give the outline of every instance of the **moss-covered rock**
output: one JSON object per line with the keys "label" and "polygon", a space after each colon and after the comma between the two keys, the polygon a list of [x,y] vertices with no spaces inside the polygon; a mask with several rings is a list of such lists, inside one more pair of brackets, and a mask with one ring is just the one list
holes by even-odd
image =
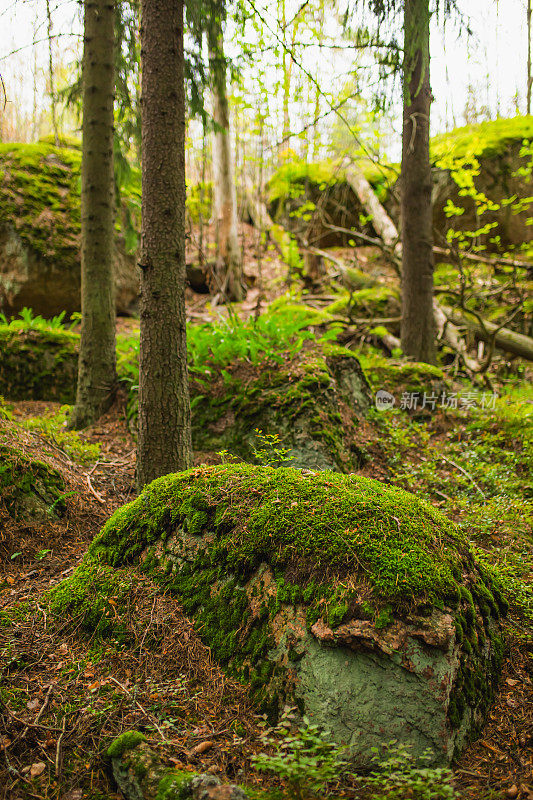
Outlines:
{"label": "moss-covered rock", "polygon": [[[512,119],[502,119],[463,127],[437,137],[432,141],[432,156],[434,167],[434,227],[445,236],[449,230],[467,233],[467,245],[481,244],[490,249],[500,250],[512,247],[519,247],[532,241],[533,230],[528,221],[533,215],[530,199],[532,194],[531,166],[532,156],[528,141],[533,134],[533,117],[516,117]],[[480,231],[476,238],[470,234]]]}
{"label": "moss-covered rock", "polygon": [[65,509],[65,484],[61,475],[53,468],[41,461],[31,457],[14,447],[0,443],[0,503],[13,519],[38,521],[63,514]]}
{"label": "moss-covered rock", "polygon": [[[281,223],[286,229],[315,246],[322,247],[340,245],[345,246],[350,243],[350,234],[332,230],[327,223],[332,223],[349,231],[353,229],[374,236],[374,230],[369,222],[363,220],[365,212],[359,200],[346,182],[345,171],[340,161],[305,162],[297,160],[284,163],[274,174],[267,185],[267,200],[270,212],[276,222]],[[386,166],[381,168],[362,158],[358,164],[382,201],[386,200],[390,184],[396,179],[397,171]]]}
{"label": "moss-covered rock", "polygon": [[77,379],[79,340],[79,335],[63,330],[18,330],[0,324],[0,393],[5,397],[12,400],[56,400],[62,403],[73,403],[75,399]]}
{"label": "moss-covered rock", "polygon": [[209,774],[198,774],[191,771],[169,768],[163,764],[164,755],[148,745],[144,736],[136,731],[129,731],[118,737],[108,749],[108,756],[111,760],[113,773],[119,789],[126,800],[246,800],[247,796],[243,789],[233,784],[223,784],[216,776]]}
{"label": "moss-covered rock", "polygon": [[483,718],[498,679],[502,656],[502,642],[498,619],[506,604],[491,577],[474,559],[461,532],[437,510],[407,492],[355,475],[234,464],[194,469],[156,480],[134,501],[116,513],[94,541],[76,573],[51,593],[51,608],[60,615],[71,614],[94,635],[113,635],[127,642],[127,596],[136,574],[145,573],[181,603],[215,657],[232,674],[247,682],[258,704],[275,716],[284,703],[296,703],[314,721],[330,729],[338,742],[350,745],[355,755],[366,761],[371,747],[394,738],[412,743],[417,753],[431,746],[437,762],[450,759]]}
{"label": "moss-covered rock", "polygon": [[[433,138],[430,144],[433,173],[434,228],[444,237],[448,230],[476,232],[488,225],[488,229],[477,237],[474,244],[482,244],[490,249],[503,249],[532,242],[533,229],[528,220],[533,214],[529,199],[532,195],[529,141],[533,139],[533,117],[519,117],[503,119],[462,127]],[[316,246],[345,246],[350,243],[350,234],[332,230],[327,224],[376,236],[372,225],[358,199],[346,182],[341,163],[327,161],[308,164],[297,161],[284,164],[272,177],[267,188],[271,214],[289,230]],[[399,220],[398,191],[391,191],[399,172],[387,165],[381,170],[363,159],[359,163],[381,201],[395,220]],[[464,213],[457,215],[452,208],[463,209]],[[468,244],[473,244],[469,235]]]}
{"label": "moss-covered rock", "polygon": [[[287,449],[293,466],[351,471],[361,465],[362,453],[357,444],[358,422],[371,405],[369,388],[358,361],[351,352],[338,347],[327,346],[299,353],[297,357],[287,357],[282,364],[267,361],[254,368],[238,362],[217,375],[214,369],[209,383],[204,373],[201,377],[193,375],[190,382],[194,448],[201,451],[227,451],[250,461],[255,459],[255,450],[260,448],[257,430],[277,435],[279,439],[277,447]],[[276,454],[272,452],[273,463],[277,463]]]}
{"label": "moss-covered rock", "polygon": [[[70,313],[80,310],[80,250],[81,234],[80,211],[80,177],[81,153],[78,149],[61,148],[43,142],[36,144],[0,144],[0,285],[0,310],[11,315],[26,306],[48,318],[63,311]],[[135,304],[138,291],[138,280],[134,256],[126,254],[123,230],[128,199],[125,194],[123,207],[117,214],[115,257],[114,261],[117,310],[121,313],[127,312]]]}

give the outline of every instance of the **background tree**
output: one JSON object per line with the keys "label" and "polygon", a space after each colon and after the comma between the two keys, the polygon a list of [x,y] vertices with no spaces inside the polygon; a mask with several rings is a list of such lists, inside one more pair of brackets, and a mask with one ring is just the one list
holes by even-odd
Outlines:
{"label": "background tree", "polygon": [[183,37],[183,0],[143,0],[141,9],[142,129],[142,219],[140,265],[141,274],[139,385],[139,421],[136,481],[139,489],[159,476],[190,467],[192,454],[190,409],[187,367],[185,301],[185,112]]}
{"label": "background tree", "polygon": [[404,353],[418,360],[433,363],[435,359],[435,325],[433,315],[433,250],[432,181],[429,154],[430,109],[432,97],[430,85],[429,0],[404,0],[403,124],[402,141],[401,198],[402,240],[402,309],[401,342]]}
{"label": "background tree", "polygon": [[243,295],[242,286],[242,257],[238,237],[237,205],[234,172],[234,160],[231,143],[230,118],[226,79],[227,65],[224,55],[222,17],[221,6],[214,8],[207,34],[212,88],[214,132],[213,137],[213,188],[214,210],[217,227],[218,259],[217,272],[221,280],[221,292],[230,300],[241,300]]}
{"label": "background tree", "polygon": [[70,424],[78,429],[95,421],[111,403],[116,382],[115,315],[113,270],[114,218],[113,110],[114,94],[114,0],[84,0],[83,106],[81,189],[81,285],[82,323],[76,404],[72,412]]}

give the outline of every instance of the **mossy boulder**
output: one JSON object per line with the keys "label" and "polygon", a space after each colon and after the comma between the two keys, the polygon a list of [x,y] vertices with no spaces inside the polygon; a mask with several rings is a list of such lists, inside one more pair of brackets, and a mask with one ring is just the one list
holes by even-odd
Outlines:
{"label": "mossy boulder", "polygon": [[[25,306],[48,318],[65,310],[69,314],[80,309],[81,266],[80,261],[81,228],[80,217],[80,179],[81,153],[78,149],[61,148],[42,142],[37,144],[0,144],[0,275],[0,311],[9,314],[17,313]],[[125,235],[127,231],[128,197],[126,193],[117,214],[114,266],[117,311],[125,314],[137,303],[138,279],[134,256],[126,252]],[[131,186],[132,194],[139,193]]]}
{"label": "mossy boulder", "polygon": [[[357,442],[359,422],[371,405],[370,390],[357,358],[350,351],[330,345],[300,352],[296,357],[286,357],[281,364],[268,360],[255,366],[237,362],[221,372],[215,369],[208,383],[205,374],[190,376],[193,441],[196,450],[213,452],[226,451],[250,461],[261,444],[257,431],[279,436],[277,447],[287,449],[293,466],[351,471],[359,467],[364,456]],[[278,461],[273,448],[272,453],[273,463]]]}
{"label": "mossy boulder", "polygon": [[[315,247],[346,246],[351,242],[350,233],[334,230],[335,226],[349,230],[361,231],[371,236],[375,235],[372,225],[365,217],[365,211],[356,195],[346,181],[345,170],[340,161],[307,162],[297,160],[284,163],[274,174],[267,185],[267,203],[273,219],[283,227]],[[364,159],[360,159],[358,164],[382,201],[386,200],[390,186],[397,174],[395,170],[386,166],[381,168]]]}
{"label": "mossy boulder", "polygon": [[436,509],[403,490],[351,474],[228,464],[216,467],[201,467],[155,480],[137,499],[117,512],[97,536],[73,576],[53,590],[50,600],[54,613],[71,616],[95,636],[113,636],[128,645],[128,596],[136,575],[145,574],[182,605],[218,662],[232,675],[247,683],[258,706],[274,717],[285,704],[297,705],[313,722],[330,729],[337,742],[349,745],[355,758],[368,763],[372,747],[395,738],[412,745],[417,754],[430,747],[436,763],[450,761],[482,721],[499,678],[503,650],[499,618],[507,606],[492,577],[475,560],[462,533]]}
{"label": "mossy boulder", "polygon": [[63,515],[65,509],[65,482],[59,472],[47,464],[26,454],[17,448],[0,443],[0,510],[4,510],[13,520],[40,521]]}
{"label": "mossy boulder", "polygon": [[[533,117],[515,117],[466,126],[436,137],[432,140],[434,227],[444,236],[449,230],[481,232],[475,239],[468,237],[468,244],[481,244],[490,249],[501,250],[529,243],[533,238],[533,229],[529,221],[533,214],[530,200],[532,193],[531,167],[532,157],[529,141],[533,135]],[[453,207],[464,212],[456,215]]]}
{"label": "mossy boulder", "polygon": [[11,400],[54,400],[64,403],[74,403],[76,391],[78,363],[79,335],[63,330],[18,330],[6,325],[0,325],[0,394]]}

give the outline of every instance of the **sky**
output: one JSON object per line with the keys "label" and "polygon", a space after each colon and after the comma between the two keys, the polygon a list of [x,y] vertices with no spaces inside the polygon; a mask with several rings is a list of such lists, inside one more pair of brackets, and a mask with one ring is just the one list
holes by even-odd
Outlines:
{"label": "sky", "polygon": [[[463,113],[471,85],[477,106],[488,105],[492,115],[510,116],[515,113],[517,90],[520,101],[520,111],[525,111],[527,41],[525,0],[458,0],[461,10],[468,18],[474,33],[470,38],[460,34],[458,26],[449,21],[444,31],[435,20],[432,26],[432,59],[431,64],[432,88],[435,99],[432,109],[432,128],[435,133],[464,123]],[[4,81],[9,102],[21,104],[29,109],[42,98],[48,55],[46,39],[46,0],[0,0],[0,72]],[[71,0],[50,0],[54,24],[54,33],[59,35],[55,42],[55,49],[73,58],[81,30],[79,4]],[[263,7],[268,9],[270,19],[275,21],[275,1],[262,0]],[[290,9],[291,3],[298,9],[300,0],[286,0]],[[326,73],[323,80],[332,80]],[[39,80],[34,81],[35,69]]]}

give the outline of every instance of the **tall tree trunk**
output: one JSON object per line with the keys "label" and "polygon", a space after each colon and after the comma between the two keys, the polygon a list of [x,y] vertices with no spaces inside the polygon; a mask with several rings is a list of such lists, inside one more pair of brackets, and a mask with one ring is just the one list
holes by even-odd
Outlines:
{"label": "tall tree trunk", "polygon": [[183,0],[142,0],[141,15],[142,119],[142,219],[140,265],[141,275],[139,386],[139,421],[136,483],[139,489],[161,475],[188,468],[192,460],[191,429],[186,350],[185,287],[185,109],[183,43]]}
{"label": "tall tree trunk", "polygon": [[433,309],[433,247],[431,191],[432,183],[429,155],[429,138],[431,94],[429,68],[429,0],[405,0],[404,17],[404,105],[402,147],[401,202],[403,258],[402,277],[402,313],[401,340],[404,353],[420,361],[434,363],[436,357]]}
{"label": "tall tree trunk", "polygon": [[243,293],[242,280],[242,260],[238,237],[237,205],[233,158],[231,143],[229,110],[226,81],[226,61],[224,56],[222,22],[220,15],[216,13],[211,22],[208,34],[209,58],[212,84],[213,106],[213,117],[217,127],[213,136],[214,205],[217,228],[218,252],[218,271],[221,291],[230,300],[242,300]]}
{"label": "tall tree trunk", "polygon": [[52,27],[52,19],[50,5],[50,0],[46,0],[47,26],[48,49],[49,63],[49,80],[51,104],[51,111],[52,127],[55,145],[59,146],[59,139],[57,119],[56,108],[56,99],[54,75],[53,60]]}
{"label": "tall tree trunk", "polygon": [[113,266],[114,231],[113,109],[114,93],[114,0],[84,0],[83,104],[81,195],[81,285],[82,323],[76,403],[71,416],[70,426],[80,428],[94,422],[111,403],[116,382],[115,312]]}
{"label": "tall tree trunk", "polygon": [[531,86],[533,82],[533,77],[531,74],[531,0],[527,0],[527,103],[526,114],[531,114]]}

